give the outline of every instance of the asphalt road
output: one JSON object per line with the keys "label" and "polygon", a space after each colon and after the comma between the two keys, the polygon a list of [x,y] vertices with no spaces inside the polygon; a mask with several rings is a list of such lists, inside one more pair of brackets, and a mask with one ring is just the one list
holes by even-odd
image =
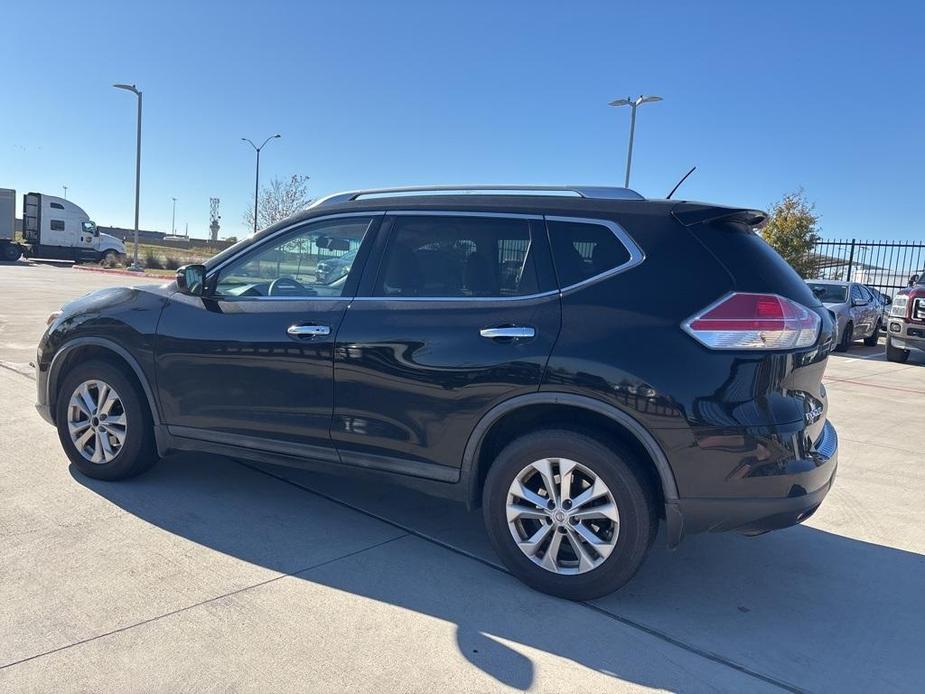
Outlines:
{"label": "asphalt road", "polygon": [[841,436],[840,468],[835,486],[819,511],[805,525],[755,538],[728,535],[696,536],[671,553],[658,544],[639,574],[623,591],[591,604],[570,603],[533,592],[500,570],[482,531],[478,513],[396,488],[201,455],[176,455],[130,483],[103,483],[85,478],[68,466],[54,431],[36,415],[29,362],[49,311],[93,288],[124,283],[131,278],[20,263],[0,266],[0,626],[0,691],[638,691],[920,691],[925,674],[921,643],[925,629],[925,474],[916,435],[922,424],[925,364],[888,364],[879,348],[862,348],[831,358],[826,377],[832,419]]}

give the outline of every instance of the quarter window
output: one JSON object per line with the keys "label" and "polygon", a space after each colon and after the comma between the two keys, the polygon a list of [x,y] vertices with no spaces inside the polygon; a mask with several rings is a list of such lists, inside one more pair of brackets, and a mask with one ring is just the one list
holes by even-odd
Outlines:
{"label": "quarter window", "polygon": [[560,286],[564,288],[578,283],[614,269],[628,262],[631,258],[629,251],[608,227],[599,224],[580,222],[551,221],[547,223],[552,251]]}
{"label": "quarter window", "polygon": [[341,297],[359,247],[372,221],[369,217],[350,217],[319,222],[302,228],[279,239],[262,245],[231,263],[220,271],[215,287],[215,294],[228,298],[251,298],[270,297],[283,298]]}
{"label": "quarter window", "polygon": [[409,216],[395,218],[392,237],[376,282],[375,295],[390,297],[510,297],[536,293],[538,287],[530,225],[529,220],[512,218],[435,216]]}
{"label": "quarter window", "polygon": [[55,231],[65,231],[65,222],[62,220],[50,220],[50,230]]}

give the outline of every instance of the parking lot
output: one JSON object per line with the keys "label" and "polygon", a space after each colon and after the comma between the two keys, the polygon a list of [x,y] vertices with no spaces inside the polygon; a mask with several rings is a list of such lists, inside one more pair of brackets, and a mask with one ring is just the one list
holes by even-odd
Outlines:
{"label": "parking lot", "polygon": [[130,483],[108,483],[87,479],[69,467],[55,432],[34,412],[34,382],[28,365],[48,314],[66,301],[99,287],[130,283],[130,277],[19,262],[0,266],[0,577],[0,691],[269,691],[299,689],[318,691],[628,691],[652,689],[683,691],[920,691],[925,674],[921,645],[925,628],[925,474],[918,437],[925,408],[925,360],[916,354],[904,365],[886,362],[882,347],[855,347],[829,360],[825,382],[841,444],[838,479],[819,511],[803,525],[754,538],[731,535],[695,535],[671,553],[659,542],[639,574],[624,590],[592,603],[574,604],[534,592],[503,572],[487,544],[479,513],[397,488],[195,454],[172,457]]}

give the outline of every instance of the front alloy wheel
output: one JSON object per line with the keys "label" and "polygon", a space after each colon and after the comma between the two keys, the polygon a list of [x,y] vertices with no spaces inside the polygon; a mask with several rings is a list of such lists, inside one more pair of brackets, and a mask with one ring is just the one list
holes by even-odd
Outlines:
{"label": "front alloy wheel", "polygon": [[95,464],[109,463],[119,454],[125,442],[128,430],[124,405],[117,391],[105,382],[95,379],[83,382],[74,391],[68,403],[67,416],[68,431],[75,448],[83,458]]}
{"label": "front alloy wheel", "polygon": [[94,478],[108,480],[122,479],[140,474],[158,460],[150,414],[144,399],[144,393],[128,371],[111,363],[92,359],[77,365],[64,375],[55,404],[55,417],[60,441],[71,463],[83,474]]}
{"label": "front alloy wheel", "polygon": [[563,458],[544,458],[531,463],[521,470],[510,485],[507,502],[507,522],[511,533],[520,550],[533,562],[547,571],[559,574],[582,574],[597,567],[609,557],[616,544],[620,529],[620,516],[613,494],[604,482],[588,468],[575,461]]}

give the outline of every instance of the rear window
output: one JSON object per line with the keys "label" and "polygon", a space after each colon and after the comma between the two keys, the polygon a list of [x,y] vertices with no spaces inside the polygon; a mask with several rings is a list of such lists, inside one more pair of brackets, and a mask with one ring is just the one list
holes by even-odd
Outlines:
{"label": "rear window", "polygon": [[619,267],[630,261],[631,254],[610,228],[600,224],[580,222],[548,221],[548,226],[550,241],[560,287],[571,286]]}
{"label": "rear window", "polygon": [[845,303],[847,300],[847,287],[840,285],[808,282],[807,284],[817,298],[824,303]]}

